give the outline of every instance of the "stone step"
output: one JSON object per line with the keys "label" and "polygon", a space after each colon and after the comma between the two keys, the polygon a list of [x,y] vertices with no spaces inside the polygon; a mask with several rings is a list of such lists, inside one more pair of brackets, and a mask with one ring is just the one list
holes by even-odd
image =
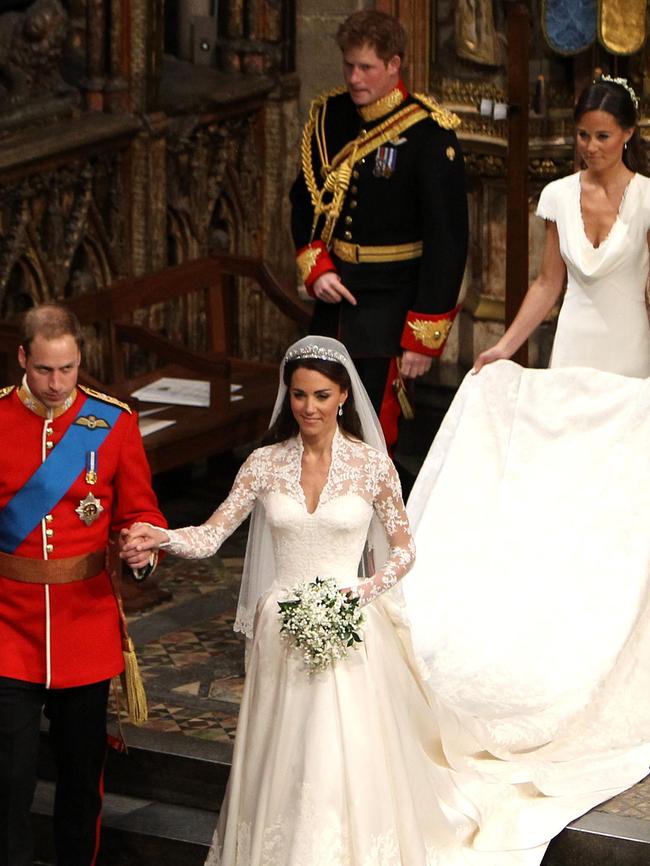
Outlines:
{"label": "stone step", "polygon": [[[128,725],[123,728],[128,746],[128,754],[119,753],[112,749],[108,751],[104,781],[106,792],[169,804],[204,810],[218,811],[222,801],[229,773],[232,750],[231,744],[207,741],[177,733],[162,733]],[[39,778],[48,782],[55,780],[55,770],[46,732],[42,732],[39,756]]]}
{"label": "stone step", "polygon": [[648,866],[650,862],[650,820],[636,817],[597,811],[592,811],[573,822],[550,843],[541,866]]}
{"label": "stone step", "polygon": [[[144,799],[108,794],[104,804],[101,854],[97,866],[201,866],[206,856],[216,821],[216,814],[211,811],[159,803]],[[650,820],[593,811],[575,821],[551,843],[541,866],[647,866],[650,861]],[[33,809],[37,843],[37,866],[52,866],[54,859],[51,841],[51,820],[53,796],[53,783],[39,782]]]}
{"label": "stone step", "polygon": [[[128,755],[111,753],[107,763],[106,784],[107,792],[103,815],[102,852],[97,866],[199,866],[205,859],[226,784],[232,751],[229,745],[207,742],[175,733],[161,733],[129,727],[126,732],[131,747]],[[647,866],[650,862],[650,819],[593,810],[570,824],[550,845],[541,866]],[[53,864],[51,821],[53,795],[52,768],[47,749],[41,748],[41,762],[46,778],[39,783],[33,809],[35,825],[37,862],[45,866]]]}
{"label": "stone step", "polygon": [[[101,852],[96,866],[203,866],[218,817],[214,811],[152,801],[147,799],[108,794],[104,798]],[[35,835],[36,861],[43,866],[52,866],[55,861],[52,838],[52,811],[55,787],[51,782],[39,781],[32,810]]]}

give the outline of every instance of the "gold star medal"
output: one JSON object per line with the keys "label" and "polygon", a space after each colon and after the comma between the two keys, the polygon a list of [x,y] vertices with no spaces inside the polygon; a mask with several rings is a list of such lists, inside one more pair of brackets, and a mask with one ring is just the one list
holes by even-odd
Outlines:
{"label": "gold star medal", "polygon": [[79,517],[86,526],[90,526],[99,516],[104,510],[99,499],[94,496],[92,492],[89,492],[84,499],[82,499],[75,510]]}

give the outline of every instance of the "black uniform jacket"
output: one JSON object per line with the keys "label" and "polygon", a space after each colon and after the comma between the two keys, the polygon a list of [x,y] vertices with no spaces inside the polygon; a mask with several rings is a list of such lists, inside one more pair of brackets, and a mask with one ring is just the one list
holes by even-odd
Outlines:
{"label": "black uniform jacket", "polygon": [[[313,330],[339,338],[355,357],[396,355],[402,347],[432,355],[440,354],[453,318],[466,260],[468,229],[463,157],[454,131],[440,124],[453,126],[454,116],[424,98],[408,95],[400,84],[402,102],[375,119],[366,122],[346,91],[315,101],[322,104],[312,125],[311,148],[303,139],[303,166],[291,190],[292,232],[298,258],[308,291],[318,275],[336,269],[345,285],[356,297],[359,305],[316,303]],[[320,241],[325,221],[322,214],[314,225],[314,207],[305,170],[305,159],[311,158],[312,182],[321,188],[328,171],[323,169],[323,157],[331,166],[342,149],[354,139],[360,143],[383,130],[390,132],[394,120],[402,118],[409,106],[425,109],[420,120],[386,139],[384,143],[352,164],[352,175],[330,240]],[[381,247],[385,253],[380,262],[351,262],[336,256],[337,242],[360,247]],[[400,251],[421,241],[421,256],[399,261]],[[397,247],[394,261],[390,249]]]}

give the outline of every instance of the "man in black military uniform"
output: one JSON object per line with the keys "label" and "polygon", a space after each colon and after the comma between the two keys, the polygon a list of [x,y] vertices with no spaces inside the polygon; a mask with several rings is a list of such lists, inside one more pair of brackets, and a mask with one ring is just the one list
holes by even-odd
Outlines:
{"label": "man in black military uniform", "polygon": [[374,9],[353,13],[340,27],[336,38],[342,53],[345,88],[323,95],[312,103],[301,146],[302,168],[291,190],[293,235],[298,265],[308,292],[316,299],[312,331],[340,338],[350,351],[382,422],[390,446],[396,439],[398,411],[392,385],[397,376],[398,355],[403,378],[414,378],[428,371],[433,356],[440,355],[457,311],[456,303],[465,265],[467,245],[467,209],[462,156],[454,130],[459,119],[426,96],[408,93],[400,77],[405,45],[405,33],[397,19]]}

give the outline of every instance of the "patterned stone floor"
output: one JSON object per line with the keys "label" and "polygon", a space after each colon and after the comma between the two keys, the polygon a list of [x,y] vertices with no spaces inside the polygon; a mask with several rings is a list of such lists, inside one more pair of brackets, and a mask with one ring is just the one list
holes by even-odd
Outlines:
{"label": "patterned stone floor", "polygon": [[[228,742],[233,741],[243,684],[243,659],[244,643],[232,630],[242,562],[240,555],[204,561],[167,560],[160,565],[159,586],[172,592],[172,600],[142,615],[130,617],[130,629],[138,647],[138,659],[149,699],[149,720],[146,727],[150,730],[181,733],[204,739]],[[145,640],[138,639],[144,633]]]}
{"label": "patterned stone floor", "polygon": [[[181,560],[169,556],[159,567],[159,585],[172,593],[172,599],[148,612],[130,617],[130,630],[136,644],[149,699],[150,718],[146,729],[158,732],[172,732],[216,742],[233,744],[244,677],[244,642],[232,630],[246,537],[245,525],[225,543],[218,556],[208,560]],[[223,496],[225,481],[220,485],[208,485],[203,481],[193,487],[193,496],[160,496],[171,525],[200,522]],[[650,821],[650,777],[626,792],[600,805],[594,811]]]}
{"label": "patterned stone floor", "polygon": [[[225,542],[218,555],[206,560],[186,560],[167,556],[156,571],[159,587],[172,595],[170,600],[142,613],[129,616],[129,629],[137,648],[139,662],[149,700],[149,720],[143,730],[180,733],[210,741],[233,743],[242,690],[244,641],[232,631],[247,533],[246,524]],[[178,474],[164,480],[158,493],[162,508],[172,526],[201,523],[221,501],[228,489],[238,465],[236,459],[207,467],[193,475]]]}

